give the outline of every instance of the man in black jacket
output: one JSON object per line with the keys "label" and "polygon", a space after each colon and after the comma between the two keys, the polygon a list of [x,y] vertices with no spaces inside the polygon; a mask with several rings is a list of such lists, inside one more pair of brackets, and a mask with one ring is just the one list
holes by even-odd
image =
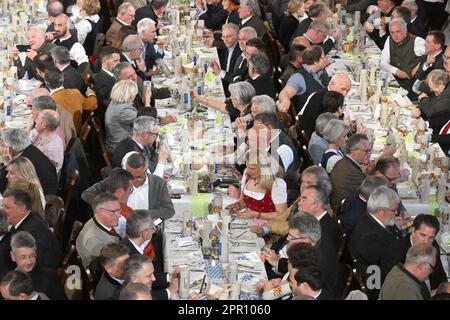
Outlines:
{"label": "man in black jacket", "polygon": [[98,283],[95,290],[95,300],[111,300],[109,299],[117,300],[122,286],[124,282],[123,277],[123,271],[125,262],[129,257],[129,249],[121,243],[111,243],[104,247],[100,252],[99,261],[104,270]]}
{"label": "man in black jacket", "polygon": [[155,143],[158,133],[158,126],[155,118],[145,116],[140,116],[133,121],[132,136],[120,141],[112,153],[112,167],[122,167],[122,160],[127,153],[134,151],[144,155],[149,160],[149,168],[152,173],[158,176],[162,177],[164,172],[164,165],[168,156],[168,152],[163,148],[156,150]]}
{"label": "man in black jacket", "polygon": [[45,294],[52,300],[67,300],[67,297],[65,293],[64,288],[61,284],[57,276],[56,271],[37,265],[36,242],[33,236],[29,233],[25,231],[19,231],[14,234],[11,239],[11,258],[17,265],[17,270],[27,273],[32,279],[35,290],[36,290]]}
{"label": "man in black jacket", "polygon": [[259,38],[262,38],[266,31],[266,30],[262,21],[259,17],[260,13],[258,2],[253,0],[242,0],[240,4],[238,11],[241,22],[240,28],[247,27],[252,27],[257,33]]}
{"label": "man in black jacket", "polygon": [[[387,228],[395,223],[395,215],[397,211],[400,200],[396,192],[385,186],[380,186],[373,191],[370,196],[367,203],[367,213],[360,218],[352,234],[349,244],[350,252],[353,257],[357,259],[357,269],[360,273],[365,284],[374,271],[374,266],[380,267],[382,257],[386,250],[396,239],[395,235]],[[380,288],[372,285],[373,289],[369,289],[368,295],[369,299],[376,299]]]}
{"label": "man in black jacket", "polygon": [[325,22],[327,17],[327,10],[328,10],[325,4],[320,2],[316,2],[318,3],[314,3],[310,6],[308,14],[308,18],[305,19],[301,22],[300,22],[293,34],[290,40],[291,45],[295,37],[301,36],[305,34],[309,28],[310,24],[314,21],[316,21]]}
{"label": "man in black jacket", "polygon": [[151,289],[152,296],[154,300],[171,300],[173,295],[178,291],[179,285],[179,278],[177,277],[171,279],[169,288],[161,290],[159,284],[156,280],[154,273],[153,263],[149,258],[141,254],[134,254],[125,262],[124,271],[124,276],[125,284],[132,283],[141,283],[147,286],[150,291]]}
{"label": "man in black jacket", "polygon": [[164,26],[159,20],[159,19],[164,13],[166,9],[167,3],[168,5],[168,0],[151,0],[153,1],[148,1],[148,5],[140,8],[136,10],[135,17],[133,24],[134,27],[137,27],[137,23],[144,18],[149,18],[156,22],[157,30]]}
{"label": "man in black jacket", "polygon": [[101,67],[100,71],[96,74],[94,88],[97,97],[98,103],[98,108],[94,111],[101,120],[102,124],[104,123],[104,116],[106,109],[110,102],[110,97],[112,88],[116,82],[113,72],[114,68],[120,61],[120,52],[118,49],[111,47],[103,47],[99,53],[99,58],[101,63]]}
{"label": "man in black jacket", "polygon": [[436,254],[436,262],[434,270],[429,277],[431,288],[433,290],[437,288],[440,283],[448,281],[442,265],[439,246],[435,239],[440,229],[439,221],[434,216],[426,214],[420,214],[414,219],[413,228],[411,234],[395,241],[388,247],[381,260],[381,269],[382,281],[383,281],[392,268],[399,263],[404,263],[407,251],[412,246],[418,244],[425,244],[432,245],[437,249]]}
{"label": "man in black jacket", "polygon": [[[58,186],[58,180],[55,166],[51,162],[39,149],[32,145],[28,133],[22,129],[7,129],[2,132],[2,138],[4,145],[2,149],[2,155],[6,163],[8,163],[14,158],[20,156],[29,159],[33,164],[43,189],[44,194],[56,194]],[[7,173],[6,165],[0,171],[0,192],[5,192],[8,182],[6,177]]]}
{"label": "man in black jacket", "polygon": [[222,27],[227,19],[228,13],[223,7],[221,0],[207,0],[206,8],[206,12],[205,12],[199,16],[198,20],[204,20],[205,24],[205,28],[209,29],[213,31],[221,30]]}
{"label": "man in black jacket", "polygon": [[50,51],[52,57],[55,65],[59,70],[63,72],[63,85],[65,89],[78,89],[81,94],[85,94],[87,88],[81,77],[80,73],[70,64],[70,53],[68,49],[62,46],[57,46]]}
{"label": "man in black jacket", "polygon": [[26,231],[32,235],[36,242],[37,262],[39,266],[48,268],[55,270],[60,266],[61,260],[61,251],[59,245],[55,236],[48,227],[45,221],[35,213],[31,212],[31,197],[24,191],[16,189],[5,191],[3,202],[3,209],[7,217],[7,222],[11,227],[9,232],[13,235],[19,231]]}
{"label": "man in black jacket", "polygon": [[8,232],[8,225],[5,213],[0,209],[0,279],[9,271],[14,269],[15,265],[10,258],[10,245],[11,233]]}

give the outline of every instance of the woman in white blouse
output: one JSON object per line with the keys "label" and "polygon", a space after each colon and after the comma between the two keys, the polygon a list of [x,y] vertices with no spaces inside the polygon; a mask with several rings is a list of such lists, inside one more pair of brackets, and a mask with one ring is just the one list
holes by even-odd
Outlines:
{"label": "woman in white blouse", "polygon": [[[78,42],[88,47],[92,46],[92,50],[95,43],[96,30],[100,18],[98,14],[100,10],[100,4],[99,0],[77,0],[76,4],[72,8],[72,14],[71,19],[74,25],[77,30],[77,34]],[[93,40],[87,36],[93,32],[95,36],[92,36]],[[86,50],[87,54],[92,54],[92,52],[87,52],[91,50]],[[89,44],[84,42],[88,39]]]}
{"label": "woman in white blouse", "polygon": [[280,213],[287,208],[287,187],[285,182],[282,178],[283,172],[278,163],[264,149],[251,149],[246,155],[246,169],[244,172],[241,184],[241,195],[239,200],[227,207],[231,213],[235,213],[238,217],[250,219],[252,218],[257,219],[256,223],[262,225],[268,220],[275,218]]}

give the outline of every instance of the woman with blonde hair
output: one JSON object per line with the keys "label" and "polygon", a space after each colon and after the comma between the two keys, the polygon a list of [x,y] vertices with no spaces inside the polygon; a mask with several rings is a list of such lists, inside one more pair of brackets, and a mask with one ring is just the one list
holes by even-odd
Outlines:
{"label": "woman with blonde hair", "polygon": [[137,109],[134,107],[133,102],[138,92],[137,84],[131,80],[121,80],[114,85],[111,92],[111,101],[105,113],[106,148],[110,151],[113,151],[116,145],[122,140],[128,137],[130,133],[133,120],[137,118]]}
{"label": "woman with blonde hair", "polygon": [[[32,198],[33,202],[33,211],[37,213],[44,218],[45,199],[42,187],[34,166],[32,162],[28,159],[24,157],[17,157],[10,161],[7,167],[8,172],[6,177],[8,181],[8,188],[12,188],[21,189],[29,193]],[[38,204],[40,201],[40,207]]]}
{"label": "woman with blonde hair", "polygon": [[[246,155],[246,169],[244,172],[241,184],[242,193],[238,201],[226,207],[231,213],[235,213],[238,217],[250,219],[250,218],[259,219],[254,222],[260,225],[264,225],[266,221],[274,218],[280,213],[287,208],[287,187],[285,182],[282,178],[284,173],[278,162],[264,149],[250,149]],[[244,211],[240,210],[247,209]]]}
{"label": "woman with blonde hair", "polygon": [[297,28],[299,23],[307,16],[305,13],[304,4],[304,0],[290,0],[288,4],[287,11],[286,9],[285,14],[281,19],[280,26],[278,30],[278,37],[281,41],[287,53],[290,49],[289,42],[293,34]]}

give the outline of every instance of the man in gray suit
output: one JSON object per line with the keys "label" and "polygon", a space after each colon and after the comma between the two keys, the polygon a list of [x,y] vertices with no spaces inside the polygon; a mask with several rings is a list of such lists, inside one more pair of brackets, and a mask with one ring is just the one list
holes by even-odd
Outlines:
{"label": "man in gray suit", "polygon": [[102,248],[111,243],[117,243],[120,241],[120,237],[114,228],[118,226],[119,216],[120,218],[121,207],[117,197],[108,193],[102,193],[95,197],[92,203],[92,208],[94,212],[94,217],[89,220],[84,226],[79,235],[76,241],[76,247],[77,251],[81,257],[84,265],[89,266],[93,259],[99,257]]}

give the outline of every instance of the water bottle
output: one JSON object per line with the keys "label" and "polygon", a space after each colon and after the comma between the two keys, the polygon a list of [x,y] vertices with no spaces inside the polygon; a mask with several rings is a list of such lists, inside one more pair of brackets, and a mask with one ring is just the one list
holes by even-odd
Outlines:
{"label": "water bottle", "polygon": [[8,122],[10,122],[12,119],[12,100],[11,96],[7,96],[4,103],[5,121]]}

